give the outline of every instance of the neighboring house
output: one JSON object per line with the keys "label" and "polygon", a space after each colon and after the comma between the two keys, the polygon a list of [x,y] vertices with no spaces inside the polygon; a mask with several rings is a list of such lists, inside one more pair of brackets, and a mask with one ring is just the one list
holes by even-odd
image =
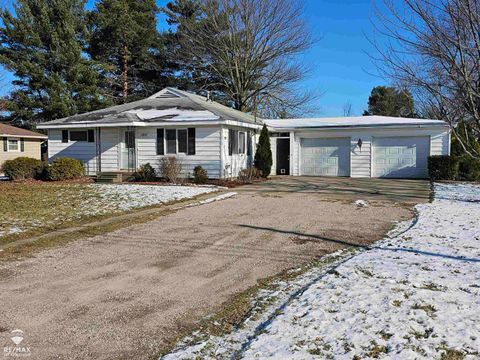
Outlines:
{"label": "neighboring house", "polygon": [[20,157],[29,157],[37,159],[41,159],[41,145],[47,138],[47,136],[39,133],[4,124],[0,124],[0,139],[2,143],[0,151],[0,168],[6,160],[11,160]]}
{"label": "neighboring house", "polygon": [[265,122],[271,132],[273,159],[272,174],[330,176],[422,178],[427,177],[427,159],[429,155],[450,154],[450,133],[447,124],[438,120],[409,119],[372,116],[335,118],[262,120],[194,94],[172,88],[167,88],[146,99],[41,124],[37,127],[48,130],[48,142],[49,160],[62,156],[76,158],[84,163],[88,174],[94,175],[103,172],[131,172],[147,162],[159,170],[161,159],[166,156],[176,156],[183,165],[183,176],[192,176],[194,167],[200,165],[208,171],[209,178],[236,177],[241,169],[253,164],[253,157],[261,128]]}

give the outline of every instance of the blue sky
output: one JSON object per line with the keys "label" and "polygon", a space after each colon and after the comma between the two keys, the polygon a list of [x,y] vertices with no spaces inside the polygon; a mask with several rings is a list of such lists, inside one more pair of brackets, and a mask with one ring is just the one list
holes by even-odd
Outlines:
{"label": "blue sky", "polygon": [[[373,86],[386,84],[385,80],[373,75],[377,72],[368,55],[375,52],[367,38],[372,35],[373,27],[371,23],[372,0],[304,0],[305,6],[305,17],[313,36],[320,39],[311,49],[300,57],[300,61],[304,62],[310,69],[309,75],[301,84],[302,88],[321,94],[312,105],[313,113],[308,116],[343,116],[343,105],[347,102],[352,103],[352,115],[360,115],[367,106],[368,96]],[[159,28],[166,28],[165,17],[159,16]],[[159,6],[164,6],[168,0],[158,0]],[[91,7],[94,1],[89,0],[87,5]]]}

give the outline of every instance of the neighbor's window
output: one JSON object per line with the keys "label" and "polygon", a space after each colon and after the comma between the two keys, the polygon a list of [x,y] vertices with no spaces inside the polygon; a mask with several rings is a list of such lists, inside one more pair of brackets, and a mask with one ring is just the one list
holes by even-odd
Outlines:
{"label": "neighbor's window", "polygon": [[187,153],[188,144],[187,143],[187,129],[179,129],[178,132],[177,136],[178,140],[178,152],[181,153]]}
{"label": "neighbor's window", "polygon": [[176,129],[167,129],[166,132],[166,153],[169,154],[175,154],[177,153],[176,138],[177,133]]}
{"label": "neighbor's window", "polygon": [[70,141],[85,141],[85,143],[88,139],[88,135],[87,131],[70,131]]}
{"label": "neighbor's window", "polygon": [[239,132],[238,135],[238,143],[239,141],[238,148],[238,153],[241,154],[245,154],[245,132]]}
{"label": "neighbor's window", "polygon": [[19,140],[17,139],[8,139],[8,151],[11,152],[18,152],[19,150]]}

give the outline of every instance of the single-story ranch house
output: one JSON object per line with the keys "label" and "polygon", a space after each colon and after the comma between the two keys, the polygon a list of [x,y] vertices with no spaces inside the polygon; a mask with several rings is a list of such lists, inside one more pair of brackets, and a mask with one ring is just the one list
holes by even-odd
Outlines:
{"label": "single-story ranch house", "polygon": [[48,148],[50,160],[60,157],[70,157],[78,159],[84,163],[88,174],[95,175],[104,172],[131,172],[147,162],[159,170],[160,160],[166,156],[176,156],[183,166],[183,176],[192,176],[194,167],[201,164],[211,178],[236,177],[241,169],[252,165],[259,134],[264,122],[270,130],[273,158],[272,174],[287,175],[418,178],[425,178],[427,174],[427,159],[429,155],[445,155],[450,153],[450,129],[444,121],[374,116],[331,118],[263,120],[212,101],[204,97],[173,88],[166,88],[149,98],[100,110],[43,123],[37,127],[48,130]]}
{"label": "single-story ranch house", "polygon": [[0,124],[0,139],[2,143],[0,150],[0,169],[4,162],[8,160],[12,160],[18,157],[29,157],[41,160],[41,144],[47,139],[46,135],[5,124]]}

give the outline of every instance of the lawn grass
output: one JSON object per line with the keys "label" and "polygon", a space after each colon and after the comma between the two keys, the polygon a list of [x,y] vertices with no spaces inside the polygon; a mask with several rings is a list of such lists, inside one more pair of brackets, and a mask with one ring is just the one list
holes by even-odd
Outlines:
{"label": "lawn grass", "polygon": [[35,235],[50,230],[61,228],[86,219],[95,217],[88,209],[88,204],[99,203],[100,195],[89,184],[62,184],[43,182],[26,183],[10,182],[0,182],[0,209],[2,209],[2,215],[0,219],[0,244]]}
{"label": "lawn grass", "polygon": [[[111,193],[105,194],[101,188],[89,183],[20,182],[0,182],[0,206],[1,210],[0,225],[0,247],[7,251],[11,246],[4,248],[7,244],[36,237],[52,233],[52,238],[58,238],[59,234],[53,234],[54,231],[70,228],[82,227],[80,233],[85,232],[89,224],[118,217],[119,215],[136,213],[140,210],[157,209],[161,210],[172,204],[196,199],[203,194],[183,198],[154,202],[142,201],[151,199],[144,198],[145,194],[136,194],[129,192]],[[138,196],[138,201],[132,207],[124,206],[129,203],[132,196]],[[108,232],[105,224],[100,224],[104,229],[102,233]],[[41,243],[47,241],[43,239],[34,246],[39,247]],[[0,251],[0,258],[4,257],[3,251]],[[78,238],[78,234],[68,236]],[[142,222],[142,219],[138,219],[134,222]],[[107,226],[113,226],[111,220]],[[23,244],[18,250],[24,248]],[[123,186],[118,184],[113,186]],[[130,217],[127,222],[131,221]]]}

